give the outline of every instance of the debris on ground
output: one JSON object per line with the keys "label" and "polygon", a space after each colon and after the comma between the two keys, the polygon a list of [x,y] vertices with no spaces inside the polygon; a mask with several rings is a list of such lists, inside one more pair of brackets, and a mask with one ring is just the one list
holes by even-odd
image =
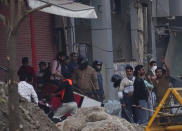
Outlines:
{"label": "debris on ground", "polygon": [[[19,110],[20,118],[20,126],[21,130],[26,131],[59,131],[59,130],[55,125],[47,116],[38,106],[34,104],[29,102],[22,98],[20,98]],[[8,88],[4,83],[0,83],[0,121],[0,127],[2,131],[6,131],[10,130],[8,128]]]}
{"label": "debris on ground", "polygon": [[139,126],[135,124],[132,124],[127,121],[124,119],[114,116],[107,114],[105,108],[101,107],[90,107],[88,108],[83,108],[79,109],[77,113],[74,115],[68,118],[64,121],[59,123],[57,123],[57,127],[62,131],[144,131],[144,128]]}
{"label": "debris on ground", "polygon": [[[28,131],[144,131],[144,128],[141,127],[135,124],[132,124],[128,122],[124,119],[106,113],[106,109],[102,107],[98,107],[80,108],[76,114],[67,118],[67,119],[62,122],[58,123],[55,125],[40,108],[36,105],[26,101],[25,99],[21,98],[20,101],[19,109],[20,117],[20,124],[21,130]],[[8,101],[7,86],[5,86],[5,84],[0,83],[0,117],[1,121],[0,122],[0,126],[2,131],[8,131]]]}
{"label": "debris on ground", "polygon": [[116,100],[109,100],[105,102],[104,101],[104,106],[106,110],[106,111],[108,114],[118,116],[118,117],[121,116],[121,106],[120,101]]}

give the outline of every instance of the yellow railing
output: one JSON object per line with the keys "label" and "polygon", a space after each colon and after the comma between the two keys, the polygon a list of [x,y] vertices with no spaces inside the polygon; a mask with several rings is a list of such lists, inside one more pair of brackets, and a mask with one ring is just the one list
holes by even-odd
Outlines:
{"label": "yellow railing", "polygon": [[181,91],[182,91],[182,88],[169,88],[166,92],[163,98],[156,109],[155,112],[149,121],[147,127],[146,126],[145,131],[182,131],[182,125],[171,125],[170,127],[169,123],[167,126],[156,126],[154,123],[153,125],[154,121],[159,113],[161,109],[165,103],[170,94],[173,94],[178,101],[181,106],[182,104],[182,94],[178,93]]}

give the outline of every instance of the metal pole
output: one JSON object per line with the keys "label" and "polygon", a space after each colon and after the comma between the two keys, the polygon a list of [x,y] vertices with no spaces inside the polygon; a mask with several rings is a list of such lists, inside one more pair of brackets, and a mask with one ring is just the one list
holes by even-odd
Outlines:
{"label": "metal pole", "polygon": [[71,49],[73,53],[74,51],[74,47],[73,47],[76,40],[75,39],[75,19],[74,18],[70,18],[71,20]]}
{"label": "metal pole", "polygon": [[92,33],[92,41],[93,55],[93,59],[101,60],[103,63],[103,71],[102,69],[103,76],[104,94],[105,92],[106,99],[115,99],[115,92],[113,87],[110,81],[111,77],[113,74],[113,59],[112,36],[112,32],[111,19],[111,15],[110,0],[92,0],[91,3],[95,8],[97,12],[98,18],[99,19],[94,20],[93,19],[91,23]]}

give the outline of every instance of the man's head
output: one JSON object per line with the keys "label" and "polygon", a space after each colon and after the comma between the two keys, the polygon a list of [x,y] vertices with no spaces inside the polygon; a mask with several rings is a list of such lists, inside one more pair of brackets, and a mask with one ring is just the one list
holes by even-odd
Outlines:
{"label": "man's head", "polygon": [[72,61],[73,61],[77,62],[78,56],[76,52],[72,52],[70,55]]}
{"label": "man's head", "polygon": [[157,67],[156,71],[155,69],[155,73],[157,77],[157,78],[161,78],[163,75],[163,69],[161,67]]}
{"label": "man's head", "polygon": [[46,62],[41,61],[40,63],[39,61],[39,67],[40,71],[44,71],[46,68]]}
{"label": "man's head", "polygon": [[134,71],[135,76],[141,77],[145,75],[145,71],[143,65],[137,65],[135,68],[135,73]]}
{"label": "man's head", "polygon": [[69,57],[67,56],[65,56],[65,59],[63,61],[64,64],[68,65],[69,63]]}
{"label": "man's head", "polygon": [[133,77],[133,67],[129,65],[127,65],[125,69],[126,73],[126,76],[129,78]]}
{"label": "man's head", "polygon": [[101,61],[95,60],[93,63],[93,68],[98,72],[100,72],[102,68],[102,62]]}
{"label": "man's head", "polygon": [[113,84],[114,88],[118,88],[120,85],[122,78],[120,75],[116,74],[114,74],[111,78],[111,82],[113,82]]}
{"label": "man's head", "polygon": [[150,67],[157,66],[157,62],[153,60],[150,62]]}
{"label": "man's head", "polygon": [[151,71],[155,72],[155,71],[157,68],[157,62],[153,60],[153,61],[150,62],[150,67]]}
{"label": "man's head", "polygon": [[66,54],[63,52],[58,52],[56,56],[56,59],[61,62],[65,59]]}
{"label": "man's head", "polygon": [[20,81],[25,81],[29,83],[31,83],[33,79],[33,76],[31,74],[25,73],[24,74],[20,76]]}
{"label": "man's head", "polygon": [[28,62],[28,57],[23,57],[22,60],[22,65],[26,66],[27,64],[28,66],[29,60]]}
{"label": "man's head", "polygon": [[82,70],[86,69],[88,65],[88,59],[83,57],[80,57],[78,60],[79,69]]}

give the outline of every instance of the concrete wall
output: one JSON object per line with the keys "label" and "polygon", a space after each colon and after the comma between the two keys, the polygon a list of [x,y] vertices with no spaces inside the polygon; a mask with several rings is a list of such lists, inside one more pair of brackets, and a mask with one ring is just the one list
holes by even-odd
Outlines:
{"label": "concrete wall", "polygon": [[130,22],[130,14],[129,1],[123,0],[121,0],[120,3],[116,3],[119,4],[120,4],[120,10],[116,12],[112,12],[112,32],[113,52],[114,60],[115,62],[122,61],[127,61],[132,59],[132,52],[131,39]]}
{"label": "concrete wall", "polygon": [[182,43],[181,45],[182,41],[182,32],[176,32],[178,33],[173,34],[175,33],[171,33],[170,41],[167,52],[166,57],[167,63],[169,66],[171,72],[171,76],[177,77],[178,76],[182,74],[182,68],[181,70],[182,64]]}
{"label": "concrete wall", "polygon": [[182,5],[182,0],[169,0],[170,16],[182,16],[182,7],[181,9]]}
{"label": "concrete wall", "polygon": [[111,77],[113,74],[113,61],[112,36],[111,17],[110,0],[99,0],[101,1],[96,0],[92,0],[91,2],[92,4],[96,9],[98,17],[98,19],[92,20],[92,24],[91,22],[92,28],[92,40],[93,54],[93,58],[96,59],[103,61],[103,69],[104,75],[103,73],[104,85],[104,89],[106,97],[106,99],[114,99],[115,97],[115,95],[114,90],[110,81]]}
{"label": "concrete wall", "polygon": [[[169,7],[170,9],[169,4],[169,0],[152,0],[152,16],[155,17],[168,17],[170,14],[170,12]],[[173,1],[175,0],[171,0]]]}

